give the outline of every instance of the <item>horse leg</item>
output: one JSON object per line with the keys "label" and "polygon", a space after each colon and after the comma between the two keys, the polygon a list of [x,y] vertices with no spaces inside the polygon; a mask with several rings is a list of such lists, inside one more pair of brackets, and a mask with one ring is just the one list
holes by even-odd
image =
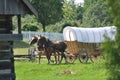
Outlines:
{"label": "horse leg", "polygon": [[45,52],[48,62],[49,65],[50,63],[50,54],[46,49]]}
{"label": "horse leg", "polygon": [[54,54],[54,52],[51,52],[50,55],[50,62],[54,63],[54,60],[51,59],[52,53]]}
{"label": "horse leg", "polygon": [[57,57],[58,62],[60,65],[60,53],[58,51],[57,54],[58,52]]}
{"label": "horse leg", "polygon": [[56,64],[60,64],[60,54],[57,50],[54,56],[55,56],[55,58]]}
{"label": "horse leg", "polygon": [[63,53],[61,53],[61,60],[58,62],[61,63],[63,59]]}
{"label": "horse leg", "polygon": [[54,52],[55,64],[59,63],[57,61],[57,56],[56,52]]}
{"label": "horse leg", "polygon": [[40,64],[40,61],[42,52],[39,52],[38,55],[38,64]]}
{"label": "horse leg", "polygon": [[67,63],[66,57],[64,53],[65,52],[61,52],[61,57],[60,64],[62,62],[63,58],[65,59],[65,63]]}

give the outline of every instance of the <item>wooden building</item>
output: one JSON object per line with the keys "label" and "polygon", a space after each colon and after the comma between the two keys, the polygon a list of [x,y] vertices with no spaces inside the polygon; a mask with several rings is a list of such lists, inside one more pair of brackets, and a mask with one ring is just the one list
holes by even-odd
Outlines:
{"label": "wooden building", "polygon": [[[28,0],[0,0],[0,80],[15,80],[16,78],[14,64],[14,59],[13,48],[13,44],[14,40],[22,40],[21,27],[21,15],[26,14],[33,14],[37,16],[38,13],[37,12],[32,6],[29,2]],[[12,22],[12,18],[13,16],[17,16],[18,20],[18,34],[12,34],[13,28]]]}

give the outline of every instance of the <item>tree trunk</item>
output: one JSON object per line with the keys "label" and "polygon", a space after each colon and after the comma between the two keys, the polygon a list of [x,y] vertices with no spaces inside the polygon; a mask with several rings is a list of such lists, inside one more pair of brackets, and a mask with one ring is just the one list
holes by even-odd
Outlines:
{"label": "tree trunk", "polygon": [[46,32],[45,26],[46,28],[45,24],[42,24],[43,32]]}

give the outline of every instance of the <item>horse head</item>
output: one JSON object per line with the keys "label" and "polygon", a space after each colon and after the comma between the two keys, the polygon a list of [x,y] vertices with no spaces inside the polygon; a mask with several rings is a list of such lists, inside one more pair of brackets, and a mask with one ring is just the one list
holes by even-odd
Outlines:
{"label": "horse head", "polygon": [[37,45],[41,47],[45,46],[47,42],[47,38],[44,36],[39,36],[38,39]]}
{"label": "horse head", "polygon": [[32,39],[29,44],[32,45],[36,43],[37,43],[38,39],[38,36],[33,36]]}

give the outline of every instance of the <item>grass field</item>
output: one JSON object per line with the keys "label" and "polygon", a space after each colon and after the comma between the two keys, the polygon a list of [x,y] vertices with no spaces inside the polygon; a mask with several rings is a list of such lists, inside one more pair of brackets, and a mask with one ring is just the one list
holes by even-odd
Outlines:
{"label": "grass field", "polygon": [[78,60],[73,64],[64,64],[64,62],[61,64],[57,65],[52,63],[53,64],[47,64],[47,61],[44,59],[42,59],[41,64],[36,64],[36,62],[22,61],[15,61],[16,78],[16,80],[106,80],[107,76],[108,78],[107,70],[105,68],[104,61],[100,60],[102,61],[97,61],[94,63],[83,64],[78,61]]}
{"label": "grass field", "polygon": [[[47,64],[47,60],[46,59],[42,59],[41,62],[41,64],[37,64],[36,62],[30,62],[27,60],[25,60],[15,61],[15,68],[16,76],[16,80],[106,80],[107,76],[108,78],[107,69],[105,67],[105,61],[103,59],[99,59],[94,62],[95,63],[89,62],[86,64],[84,64],[80,63],[77,59],[74,64],[64,64],[64,60],[62,63],[62,64],[57,65],[52,63],[51,64]],[[20,53],[19,54],[27,53],[28,47],[29,49],[28,41],[16,41],[14,44],[14,53],[16,54]]]}

